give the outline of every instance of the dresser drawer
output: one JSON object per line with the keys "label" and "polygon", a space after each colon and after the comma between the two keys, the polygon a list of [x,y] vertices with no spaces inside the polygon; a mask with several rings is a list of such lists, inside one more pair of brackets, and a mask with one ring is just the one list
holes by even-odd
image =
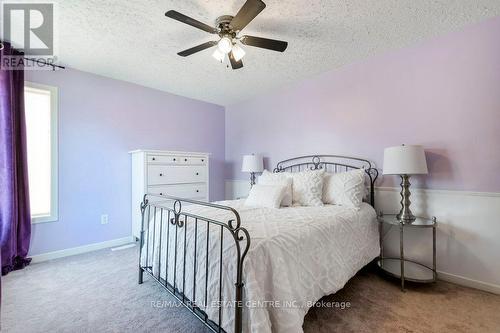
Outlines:
{"label": "dresser drawer", "polygon": [[162,165],[148,165],[148,185],[176,184],[187,183],[192,183],[207,182],[206,167],[202,166],[184,166]]}
{"label": "dresser drawer", "polygon": [[[175,200],[169,200],[163,199],[159,197],[149,197],[150,203],[155,204],[158,213],[161,208],[164,208],[163,214],[164,222],[168,216],[169,211],[170,209],[171,215],[172,218],[175,215],[171,212],[174,210]],[[181,207],[184,207],[189,206],[194,204],[187,202],[186,202],[182,202]],[[151,219],[154,215],[154,207],[149,208],[151,209],[150,213]],[[190,199],[195,200],[202,201],[201,199],[192,198]],[[180,213],[184,212],[184,209],[182,208]],[[158,217],[156,223],[160,223]],[[144,229],[147,229],[147,225],[145,226],[146,228]],[[146,217],[147,219],[147,214]]]}
{"label": "dresser drawer", "polygon": [[206,198],[207,194],[207,187],[205,183],[201,183],[197,184],[182,184],[174,185],[152,186],[148,187],[148,193],[158,195],[167,195],[179,197],[184,198]]}
{"label": "dresser drawer", "polygon": [[191,156],[184,156],[178,155],[180,156],[170,155],[160,155],[149,154],[147,157],[147,162],[152,164],[156,164],[189,165],[207,165],[207,158],[198,156],[197,157]]}
{"label": "dresser drawer", "polygon": [[207,161],[206,157],[179,156],[179,163],[185,165],[206,165]]}
{"label": "dresser drawer", "polygon": [[[174,200],[168,200],[160,197],[154,196],[149,196],[148,198],[148,202],[152,204],[157,204],[159,203],[166,208],[172,208],[174,203]],[[153,211],[151,211],[151,216],[153,213]],[[150,208],[153,209],[153,208],[154,207]]]}
{"label": "dresser drawer", "polygon": [[147,157],[147,161],[148,163],[161,164],[177,164],[180,162],[181,158],[180,156],[160,155],[156,155],[148,154]]}

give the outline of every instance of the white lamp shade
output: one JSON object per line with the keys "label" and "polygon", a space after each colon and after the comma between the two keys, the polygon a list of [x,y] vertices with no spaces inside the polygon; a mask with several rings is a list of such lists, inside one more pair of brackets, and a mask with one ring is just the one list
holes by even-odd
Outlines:
{"label": "white lamp shade", "polygon": [[232,42],[230,38],[226,36],[225,36],[221,38],[218,43],[218,49],[225,54],[228,54],[232,49]]}
{"label": "white lamp shade", "polygon": [[385,149],[384,151],[383,174],[409,175],[422,174],[427,174],[428,172],[424,149],[419,145],[402,145],[400,146],[390,147]]}
{"label": "white lamp shade", "polygon": [[232,48],[232,52],[235,60],[238,61],[239,61],[244,57],[246,53],[238,44],[234,44]]}
{"label": "white lamp shade", "polygon": [[264,168],[263,167],[263,160],[262,156],[258,155],[244,155],[243,158],[242,168],[241,171],[244,172],[262,172]]}
{"label": "white lamp shade", "polygon": [[223,62],[225,58],[225,54],[222,52],[217,48],[216,48],[213,53],[212,56],[218,61],[222,63]]}

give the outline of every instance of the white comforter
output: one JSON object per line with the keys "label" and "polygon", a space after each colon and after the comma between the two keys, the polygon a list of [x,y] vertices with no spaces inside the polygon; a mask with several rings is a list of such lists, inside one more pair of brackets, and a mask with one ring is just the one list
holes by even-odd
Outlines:
{"label": "white comforter", "polygon": [[[302,327],[304,317],[310,307],[322,297],[337,292],[360,269],[380,254],[375,210],[367,204],[363,204],[359,211],[332,205],[320,207],[294,207],[275,209],[244,207],[244,200],[218,202],[235,208],[241,216],[242,226],[248,230],[251,238],[251,245],[243,267],[244,289],[243,332],[303,332]],[[176,286],[208,314],[209,318],[217,323],[219,319],[219,283],[220,228],[210,224],[208,270],[206,264],[206,222],[198,221],[196,231],[196,290],[193,290],[194,265],[195,221],[189,218],[184,228],[177,229],[177,256],[175,278]],[[148,266],[152,266],[154,274],[168,279],[169,283],[174,284],[175,240],[175,227],[166,223],[167,217],[165,212],[160,226],[159,210],[153,223],[154,213],[152,209],[147,233],[152,241],[155,236],[155,246],[143,247],[141,262],[146,265],[146,252],[148,257]],[[234,300],[235,289],[234,285],[236,266],[234,240],[226,230],[223,239],[222,301]],[[192,206],[185,209],[198,215],[210,217],[220,221],[226,221],[232,217],[230,213],[205,207]],[[226,332],[233,332],[234,308],[227,304],[222,309],[221,323]],[[205,272],[208,271],[208,295],[205,303]],[[183,262],[184,238],[186,236],[186,263]],[[169,237],[168,264],[167,270],[167,232]],[[266,303],[261,301],[275,301]]]}

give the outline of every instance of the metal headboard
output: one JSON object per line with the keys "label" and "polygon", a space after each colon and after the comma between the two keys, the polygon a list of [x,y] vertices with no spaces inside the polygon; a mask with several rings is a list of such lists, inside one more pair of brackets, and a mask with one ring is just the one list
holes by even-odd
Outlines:
{"label": "metal headboard", "polygon": [[354,157],[338,155],[308,155],[293,158],[278,162],[273,172],[300,172],[308,169],[311,170],[325,169],[325,171],[334,173],[343,172],[355,169],[364,169],[368,177],[370,188],[370,205],[375,208],[374,185],[378,177],[378,170],[374,167],[370,161],[365,159]]}

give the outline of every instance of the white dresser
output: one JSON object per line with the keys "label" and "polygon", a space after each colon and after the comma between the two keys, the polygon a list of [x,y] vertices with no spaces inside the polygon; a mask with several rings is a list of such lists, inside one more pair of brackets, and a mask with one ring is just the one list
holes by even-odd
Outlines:
{"label": "white dresser", "polygon": [[141,218],[140,205],[145,194],[168,195],[204,201],[209,201],[209,153],[200,153],[169,151],[147,150],[136,150],[130,152],[132,161],[132,197],[131,201],[132,225],[132,236],[139,238],[140,236]]}

